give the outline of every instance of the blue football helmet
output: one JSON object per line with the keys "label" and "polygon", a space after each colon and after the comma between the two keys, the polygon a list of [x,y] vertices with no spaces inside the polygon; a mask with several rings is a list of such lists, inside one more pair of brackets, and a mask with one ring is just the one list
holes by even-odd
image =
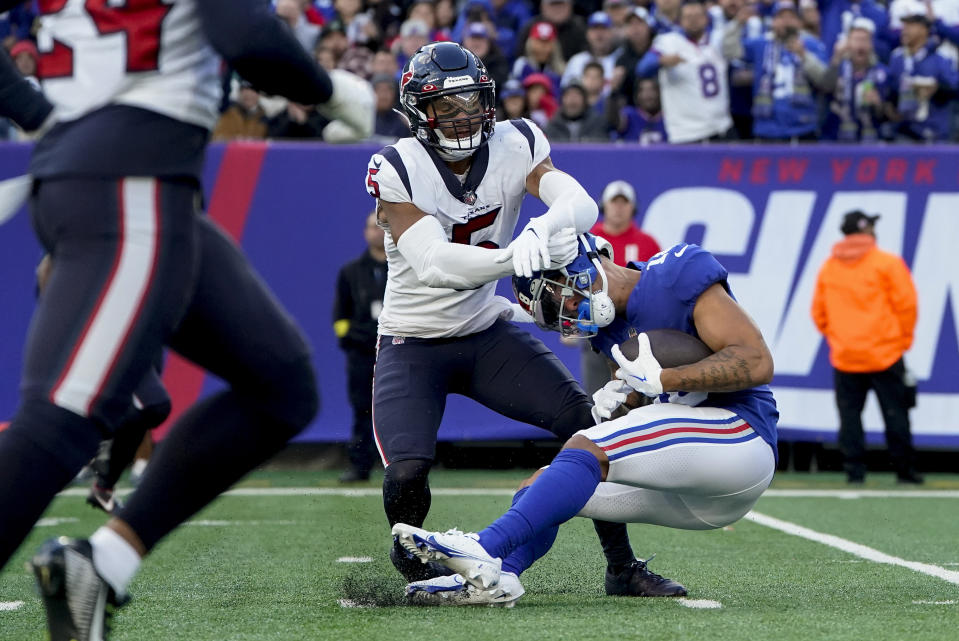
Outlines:
{"label": "blue football helmet", "polygon": [[400,105],[409,122],[412,134],[423,144],[435,149],[443,160],[454,161],[467,158],[486,143],[493,131],[495,123],[495,90],[494,83],[482,61],[474,54],[458,44],[450,42],[440,42],[424,46],[411,56],[404,68],[400,81]]}
{"label": "blue football helmet", "polygon": [[[512,276],[513,291],[518,303],[535,321],[538,326],[547,330],[560,332],[562,336],[587,338],[595,335],[601,327],[609,325],[615,319],[615,308],[607,292],[607,279],[599,256],[613,260],[613,250],[611,244],[604,238],[587,233],[579,235],[579,251],[575,259],[564,268],[533,273],[532,277]],[[579,299],[575,305],[567,302],[575,297]]]}

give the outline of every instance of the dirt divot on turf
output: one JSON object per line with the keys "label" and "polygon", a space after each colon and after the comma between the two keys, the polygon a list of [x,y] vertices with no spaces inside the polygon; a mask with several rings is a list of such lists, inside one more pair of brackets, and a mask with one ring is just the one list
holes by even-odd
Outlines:
{"label": "dirt divot on turf", "polygon": [[392,607],[410,605],[405,596],[405,584],[402,578],[390,568],[378,567],[374,565],[357,564],[351,566],[352,572],[344,578],[342,586],[342,595],[341,604],[345,601],[351,605],[347,607]]}

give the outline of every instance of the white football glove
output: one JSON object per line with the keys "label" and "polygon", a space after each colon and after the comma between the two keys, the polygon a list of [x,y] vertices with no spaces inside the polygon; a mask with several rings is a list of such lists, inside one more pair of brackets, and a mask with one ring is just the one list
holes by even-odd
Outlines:
{"label": "white football glove", "polygon": [[375,96],[372,86],[362,78],[345,70],[335,69],[329,72],[333,87],[333,94],[327,102],[317,106],[318,113],[333,121],[323,129],[323,138],[326,142],[341,143],[355,142],[369,138],[373,133],[375,117]]}
{"label": "white football glove", "polygon": [[629,360],[622,353],[617,345],[613,346],[611,352],[614,359],[619,366],[615,376],[629,384],[633,389],[650,397],[655,397],[663,393],[661,379],[662,367],[652,353],[648,337],[645,332],[637,336],[638,344],[638,354],[636,360]]}
{"label": "white football glove", "polygon": [[574,228],[567,227],[550,236],[547,245],[550,258],[549,268],[553,269],[558,269],[564,267],[572,262],[577,256],[579,249],[579,240]]}
{"label": "white football glove", "polygon": [[608,382],[605,386],[594,393],[592,397],[594,405],[591,410],[594,421],[598,426],[605,419],[609,419],[612,413],[618,409],[626,400],[628,395],[633,389],[625,382],[619,379],[615,379]]}
{"label": "white football glove", "polygon": [[548,224],[539,216],[531,220],[517,237],[508,245],[507,249],[511,250],[498,259],[497,262],[506,262],[511,256],[515,275],[520,276],[531,277],[534,271],[540,271],[550,266],[550,256],[548,244],[549,236]]}

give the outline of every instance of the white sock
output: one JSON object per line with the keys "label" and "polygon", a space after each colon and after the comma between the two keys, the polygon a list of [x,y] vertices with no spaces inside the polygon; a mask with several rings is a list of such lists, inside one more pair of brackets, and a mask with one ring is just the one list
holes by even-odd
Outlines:
{"label": "white sock", "polygon": [[89,539],[93,553],[93,564],[98,573],[114,590],[120,596],[125,595],[128,586],[140,565],[141,559],[138,553],[126,540],[113,530],[104,526],[99,528]]}

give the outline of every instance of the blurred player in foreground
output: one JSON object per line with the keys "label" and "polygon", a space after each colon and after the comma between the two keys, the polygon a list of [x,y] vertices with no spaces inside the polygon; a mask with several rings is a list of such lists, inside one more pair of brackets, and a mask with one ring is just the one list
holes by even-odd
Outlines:
{"label": "blurred player in foreground", "polygon": [[[113,433],[131,408],[133,395],[165,345],[225,380],[229,387],[196,403],[181,416],[152,460],[133,498],[88,540],[49,540],[32,559],[52,641],[104,639],[110,611],[125,601],[127,589],[144,556],[173,529],[277,450],[311,421],[319,405],[309,348],[301,332],[231,240],[200,211],[200,169],[220,98],[218,76],[223,61],[263,91],[318,108],[362,139],[371,133],[373,118],[373,92],[349,74],[328,76],[262,0],[149,0],[122,6],[94,2],[41,3],[41,79],[45,95],[54,105],[58,121],[35,146],[30,168],[34,180],[31,203],[35,232],[54,262],[49,282],[33,317],[25,351],[20,405],[8,429],[0,433],[0,513],[0,567],[9,559],[54,496],[94,454],[102,438]],[[18,0],[0,0],[0,12],[18,4]]]}
{"label": "blurred player in foreground", "polygon": [[[87,504],[111,514],[123,506],[115,496],[115,486],[123,472],[132,462],[145,441],[152,443],[148,432],[163,423],[171,413],[172,404],[159,376],[163,355],[157,358],[155,367],[150,369],[134,391],[132,405],[127,413],[121,420],[112,438],[102,441],[97,454],[87,467],[93,471],[93,483],[87,498]],[[52,261],[48,253],[38,265],[36,271],[37,293],[39,297],[46,287],[52,268]]]}
{"label": "blurred player in foreground", "polygon": [[[429,532],[400,523],[391,531],[409,551],[425,561],[436,561],[459,573],[459,577],[433,581],[432,589],[418,586],[426,602],[442,602],[444,585],[448,603],[512,604],[519,574],[550,548],[560,524],[577,515],[613,521],[653,524],[682,529],[713,529],[732,523],[748,512],[771,481],[776,467],[776,404],[767,383],[773,378],[773,359],[757,326],[730,294],[726,270],[709,253],[694,245],[677,245],[644,262],[620,267],[601,254],[603,241],[584,234],[577,258],[566,268],[513,279],[518,298],[541,327],[569,335],[588,336],[619,368],[613,381],[594,395],[596,426],[580,431],[568,441],[549,467],[535,474],[518,492],[509,511],[477,534]],[[674,329],[699,338],[714,353],[693,364],[664,369],[652,354],[646,331],[662,328]],[[632,390],[656,400],[619,418],[604,422]],[[629,361],[618,347],[636,331],[637,357]]]}
{"label": "blurred player in foreground", "polygon": [[[563,364],[542,342],[508,321],[516,319],[514,306],[495,294],[495,280],[514,274],[526,275],[567,264],[576,256],[576,233],[586,232],[597,220],[598,206],[575,179],[551,165],[549,144],[538,127],[525,118],[495,123],[494,84],[477,56],[451,42],[424,46],[409,59],[400,81],[400,101],[413,135],[372,155],[366,177],[367,191],[380,202],[389,269],[384,308],[379,318],[379,338],[374,387],[374,436],[386,469],[382,491],[388,523],[423,524],[431,504],[428,477],[448,393],[462,394],[508,417],[537,426],[566,439],[590,421],[591,401]],[[624,524],[596,522],[607,559],[606,593],[668,597],[686,592],[681,585],[647,571],[634,557]],[[396,543],[390,552],[394,565],[411,582],[437,576],[436,567],[420,565]],[[533,219],[512,239],[525,193],[538,197],[550,209]]]}

